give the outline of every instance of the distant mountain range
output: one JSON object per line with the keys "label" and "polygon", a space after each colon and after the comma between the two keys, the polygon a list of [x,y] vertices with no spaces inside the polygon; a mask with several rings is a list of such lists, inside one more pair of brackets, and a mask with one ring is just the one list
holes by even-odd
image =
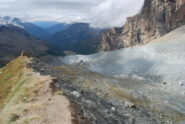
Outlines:
{"label": "distant mountain range", "polygon": [[36,39],[27,33],[24,29],[17,27],[16,27],[12,25],[6,26],[2,25],[4,26],[0,26],[0,65],[2,65],[20,55],[23,51],[27,53],[31,56],[39,56],[45,53],[49,50],[49,47],[43,44],[42,45],[42,41]]}
{"label": "distant mountain range", "polygon": [[44,29],[43,29],[40,27],[39,27],[32,23],[27,22],[23,22],[21,19],[17,18],[15,18],[6,16],[4,17],[0,17],[0,25],[12,25],[25,29],[29,33],[35,37],[41,39],[46,39],[44,38],[48,37],[52,35]]}
{"label": "distant mountain range", "polygon": [[13,25],[21,28],[25,28],[22,26],[22,21],[18,18],[14,18],[7,16],[3,16],[5,17],[0,17],[0,25]]}
{"label": "distant mountain range", "polygon": [[27,31],[32,35],[37,38],[41,39],[42,40],[46,39],[46,38],[51,36],[52,34],[46,30],[39,27],[31,23],[22,23],[22,25],[23,25],[25,30]]}
{"label": "distant mountain range", "polygon": [[[9,17],[8,16],[4,17],[0,17],[0,65],[4,65],[5,64],[9,61],[13,59],[17,56],[21,54],[23,50],[31,56],[37,56],[39,57],[47,55],[55,55],[59,56],[64,55],[65,51],[67,51],[73,53],[84,54],[88,54],[96,52],[98,45],[99,47],[100,41],[100,37],[99,37],[102,31],[102,30],[91,28],[88,23],[61,24],[57,24],[45,29],[42,28],[32,23],[26,22],[21,21],[21,19]],[[47,59],[47,57],[44,58]]]}
{"label": "distant mountain range", "polygon": [[102,30],[97,29],[93,28],[92,29],[88,23],[75,23],[71,25],[70,25],[66,30],[60,31],[56,33],[47,39],[51,44],[56,45],[61,49],[64,51],[71,51],[75,52],[79,54],[88,54],[93,53],[96,51],[99,44],[99,36]]}
{"label": "distant mountain range", "polygon": [[45,28],[45,30],[53,34],[57,33],[58,32],[63,31],[67,29],[71,26],[71,24],[67,24],[61,23],[59,24],[57,24],[47,28]]}
{"label": "distant mountain range", "polygon": [[39,27],[43,28],[44,29],[51,27],[55,25],[60,24],[60,22],[48,21],[36,21],[32,22],[33,24],[38,26]]}
{"label": "distant mountain range", "polygon": [[23,51],[31,56],[39,57],[47,55],[58,56],[64,55],[62,51],[59,48],[55,47],[47,42],[40,40],[33,35],[30,34],[32,34],[40,31],[41,35],[43,32],[44,31],[38,29],[42,29],[30,23],[20,23],[22,22],[18,19],[14,19],[10,20],[9,19],[4,22],[0,21],[0,62],[0,66],[5,64],[13,59],[22,53]]}

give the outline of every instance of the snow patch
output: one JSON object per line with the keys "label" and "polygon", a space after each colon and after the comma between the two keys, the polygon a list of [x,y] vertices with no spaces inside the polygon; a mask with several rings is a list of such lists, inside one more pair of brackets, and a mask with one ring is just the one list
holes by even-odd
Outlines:
{"label": "snow patch", "polygon": [[19,19],[14,17],[4,16],[5,17],[0,17],[0,26],[3,25],[12,25],[22,28],[24,28],[24,26],[22,26],[22,21]]}

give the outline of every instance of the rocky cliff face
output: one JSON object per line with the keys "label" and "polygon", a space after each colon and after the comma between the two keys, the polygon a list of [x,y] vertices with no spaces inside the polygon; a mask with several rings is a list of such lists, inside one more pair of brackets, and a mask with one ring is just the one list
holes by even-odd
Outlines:
{"label": "rocky cliff face", "polygon": [[136,15],[128,18],[126,24],[121,29],[117,30],[115,28],[110,30],[109,31],[102,34],[102,39],[100,47],[100,50],[108,51],[109,50],[113,50],[121,48],[133,46],[138,44],[142,44],[146,43],[163,35],[171,31],[180,26],[185,24],[185,0],[145,0],[144,5],[142,9],[139,14]]}
{"label": "rocky cliff face", "polygon": [[121,36],[122,28],[112,28],[112,29],[103,33],[102,34],[101,39],[101,43],[100,50],[112,50],[121,48],[121,46],[122,46],[119,38],[120,34]]}

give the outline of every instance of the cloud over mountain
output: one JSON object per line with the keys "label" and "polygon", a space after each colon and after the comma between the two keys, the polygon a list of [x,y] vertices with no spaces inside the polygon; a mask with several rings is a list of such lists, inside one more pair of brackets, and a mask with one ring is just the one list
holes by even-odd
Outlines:
{"label": "cloud over mountain", "polygon": [[108,27],[119,26],[123,25],[124,22],[126,18],[127,17],[137,13],[141,7],[143,3],[143,0],[1,0],[0,3],[0,9],[1,13],[0,16],[6,16],[4,15],[12,16],[16,16],[30,21],[45,20],[53,21],[72,22],[78,21],[87,22],[91,22],[93,26],[98,27]]}

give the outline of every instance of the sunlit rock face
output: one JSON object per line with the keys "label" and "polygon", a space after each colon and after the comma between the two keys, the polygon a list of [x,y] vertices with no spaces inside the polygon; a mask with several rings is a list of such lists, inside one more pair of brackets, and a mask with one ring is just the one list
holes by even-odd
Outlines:
{"label": "sunlit rock face", "polygon": [[112,29],[102,34],[102,39],[100,47],[100,50],[106,51],[111,50],[113,50],[121,48],[128,47],[149,42],[171,31],[184,24],[185,24],[185,0],[145,0],[144,5],[141,11],[137,15],[128,18],[126,23],[123,27],[118,30]]}

